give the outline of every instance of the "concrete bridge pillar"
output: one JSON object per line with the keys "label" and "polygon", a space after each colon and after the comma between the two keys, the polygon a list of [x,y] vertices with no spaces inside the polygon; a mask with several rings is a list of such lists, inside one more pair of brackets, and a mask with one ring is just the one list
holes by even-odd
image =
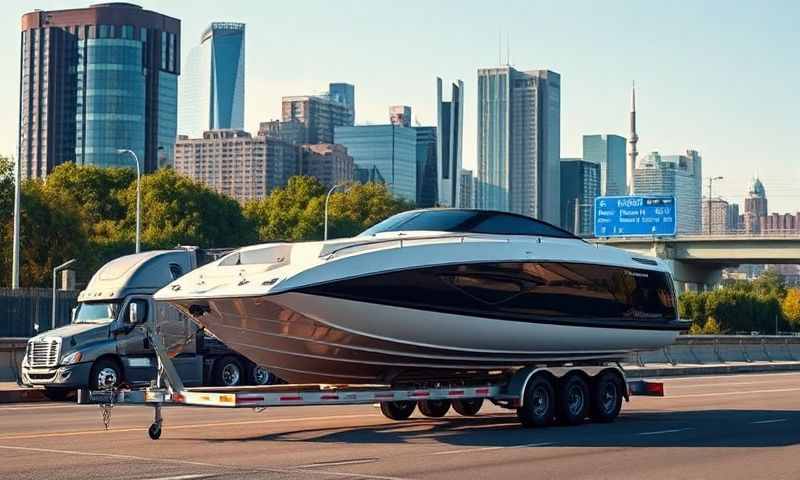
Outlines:
{"label": "concrete bridge pillar", "polygon": [[683,262],[679,260],[669,259],[664,259],[671,270],[677,293],[681,293],[687,291],[700,291],[711,290],[717,285],[721,283],[723,266],[710,264],[702,264]]}

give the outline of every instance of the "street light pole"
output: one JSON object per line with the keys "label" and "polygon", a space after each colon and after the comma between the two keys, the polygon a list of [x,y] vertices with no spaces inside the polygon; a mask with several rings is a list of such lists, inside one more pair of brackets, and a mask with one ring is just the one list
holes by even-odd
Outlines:
{"label": "street light pole", "polygon": [[348,182],[344,182],[346,183],[337,184],[330,188],[330,189],[327,193],[325,201],[324,212],[324,240],[326,241],[328,238],[328,211],[329,199],[332,194],[337,188],[342,187],[348,184]]}
{"label": "street light pole", "polygon": [[708,225],[707,229],[707,233],[710,237],[712,228],[711,229],[712,211],[711,213],[712,207],[712,187],[713,181],[721,180],[725,177],[719,176],[714,177],[708,177],[708,206],[707,221]]}
{"label": "street light pole", "polygon": [[12,289],[18,289],[20,286],[20,235],[21,187],[21,160],[19,154],[15,162],[14,209],[12,251],[12,280],[11,285]]}
{"label": "street light pole", "polygon": [[57,273],[62,270],[74,264],[77,260],[73,258],[62,264],[58,266],[53,269],[52,297],[52,304],[51,321],[50,330],[54,329],[56,324],[57,302]]}
{"label": "street light pole", "polygon": [[133,158],[136,164],[137,181],[136,202],[136,225],[135,248],[135,253],[140,253],[140,244],[141,222],[141,170],[138,157],[135,152],[129,149],[118,149],[117,154],[130,154]]}

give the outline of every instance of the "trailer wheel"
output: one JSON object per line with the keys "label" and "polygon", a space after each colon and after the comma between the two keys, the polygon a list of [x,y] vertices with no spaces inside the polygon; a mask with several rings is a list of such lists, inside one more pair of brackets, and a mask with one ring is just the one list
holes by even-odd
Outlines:
{"label": "trailer wheel", "polygon": [[554,420],[556,411],[555,404],[555,391],[552,380],[547,376],[538,372],[530,378],[523,393],[523,405],[517,409],[518,417],[523,426],[530,428],[550,425]]}
{"label": "trailer wheel", "polygon": [[451,402],[448,400],[420,400],[417,405],[420,411],[425,417],[438,418],[445,416],[451,407]]}
{"label": "trailer wheel", "polygon": [[225,356],[216,361],[214,367],[212,375],[213,381],[217,386],[236,386],[241,384],[243,379],[243,369],[239,360],[232,356]]}
{"label": "trailer wheel", "polygon": [[257,365],[253,364],[249,370],[249,381],[254,385],[272,385],[276,383],[277,378],[274,374],[264,367]]}
{"label": "trailer wheel", "polygon": [[590,395],[589,383],[580,375],[575,373],[571,373],[561,379],[558,383],[558,393],[557,397],[558,409],[558,417],[561,422],[570,425],[576,425],[582,423],[589,413]]}
{"label": "trailer wheel", "polygon": [[618,415],[620,411],[623,399],[624,387],[623,381],[619,374],[613,371],[606,371],[594,378],[592,386],[590,416],[594,421],[602,423],[612,422]]}
{"label": "trailer wheel", "polygon": [[157,440],[160,438],[162,430],[161,429],[161,425],[157,423],[152,423],[148,429],[148,436],[153,440]]}
{"label": "trailer wheel", "polygon": [[465,416],[473,416],[477,414],[481,408],[483,404],[483,398],[475,398],[471,399],[458,399],[452,401],[452,406],[455,411],[460,415]]}
{"label": "trailer wheel", "polygon": [[415,401],[394,401],[390,402],[381,402],[380,405],[381,412],[388,418],[394,420],[405,420],[410,417],[417,405]]}

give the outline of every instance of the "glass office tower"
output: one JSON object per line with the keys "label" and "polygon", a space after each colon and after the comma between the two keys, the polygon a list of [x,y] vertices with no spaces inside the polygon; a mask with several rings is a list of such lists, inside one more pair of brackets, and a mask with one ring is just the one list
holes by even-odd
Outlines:
{"label": "glass office tower", "polygon": [[437,184],[437,201],[440,206],[449,207],[462,207],[459,203],[461,186],[460,182],[462,166],[463,107],[463,83],[460,79],[450,85],[451,95],[449,102],[444,100],[442,79],[437,77],[437,154],[438,162],[437,169],[438,173]]}
{"label": "glass office tower", "polygon": [[627,142],[625,138],[617,135],[583,135],[583,160],[595,163],[600,166],[600,194],[604,196],[622,196],[627,194],[627,158]]}
{"label": "glass office tower", "polygon": [[375,169],[378,177],[383,178],[389,189],[394,195],[414,203],[417,195],[417,154],[416,143],[418,133],[416,129],[389,124],[388,125],[340,126],[335,127],[335,138],[334,143],[344,145],[354,160],[357,169]]}
{"label": "glass office tower", "polygon": [[182,92],[180,106],[180,133],[193,138],[201,138],[204,131],[222,129],[244,129],[245,27],[244,23],[214,22],[202,34],[200,44],[192,48],[187,59],[187,65],[182,80]]}
{"label": "glass office tower", "polygon": [[696,150],[687,150],[685,155],[661,155],[654,151],[641,160],[634,171],[634,190],[636,195],[674,195],[676,199],[677,229],[677,234],[693,234],[700,233],[702,225],[701,219],[702,209],[701,203],[702,193],[702,158]]}
{"label": "glass office tower", "polygon": [[19,154],[23,178],[44,177],[59,164],[70,161],[90,165],[135,167],[131,158],[117,154],[118,149],[130,149],[136,153],[146,173],[170,162],[176,134],[177,79],[180,72],[180,21],[130,4],[110,3],[79,9],[31,12],[22,16],[19,137]]}
{"label": "glass office tower", "polygon": [[600,195],[601,168],[599,164],[578,158],[564,158],[561,162],[561,226],[577,235],[588,236],[593,232],[594,206],[594,199]]}

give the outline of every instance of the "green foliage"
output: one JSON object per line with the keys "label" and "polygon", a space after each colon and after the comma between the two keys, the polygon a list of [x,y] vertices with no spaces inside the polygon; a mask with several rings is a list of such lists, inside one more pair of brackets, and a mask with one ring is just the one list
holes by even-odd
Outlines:
{"label": "green foliage", "polygon": [[703,327],[702,332],[703,334],[712,335],[719,335],[721,332],[720,326],[714,318],[715,317],[708,317],[707,321]]}

